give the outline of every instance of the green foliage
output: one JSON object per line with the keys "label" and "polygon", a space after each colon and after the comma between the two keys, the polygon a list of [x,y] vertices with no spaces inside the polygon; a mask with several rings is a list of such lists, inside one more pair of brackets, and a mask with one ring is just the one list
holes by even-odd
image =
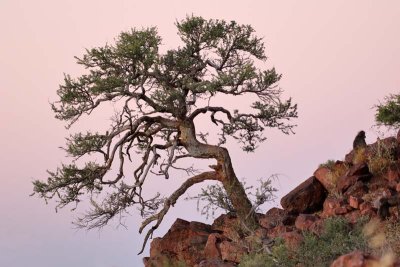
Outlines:
{"label": "green foliage", "polygon": [[376,110],[375,119],[379,126],[380,125],[386,126],[390,127],[399,128],[400,124],[400,95],[398,94],[391,94],[385,98],[384,102],[377,105],[376,106]]}
{"label": "green foliage", "polygon": [[[297,105],[292,103],[291,99],[282,99],[282,91],[277,84],[281,77],[274,68],[268,69],[263,63],[267,59],[262,38],[256,36],[252,26],[218,20],[208,20],[194,16],[190,16],[176,24],[182,42],[178,47],[160,51],[161,39],[154,27],[135,29],[121,33],[112,43],[86,50],[84,55],[75,59],[87,72],[75,78],[65,74],[63,83],[57,89],[58,101],[51,104],[56,118],[65,121],[68,128],[85,115],[90,115],[100,107],[107,104],[114,107],[114,115],[107,131],[100,133],[78,133],[67,139],[66,151],[72,158],[72,164],[64,164],[54,172],[50,172],[46,182],[34,181],[34,192],[46,200],[55,198],[60,208],[89,198],[93,208],[78,222],[88,228],[104,226],[113,216],[125,214],[130,207],[137,206],[145,220],[139,231],[154,223],[146,235],[145,242],[149,239],[169,209],[190,186],[205,180],[218,180],[223,183],[226,191],[236,191],[227,196],[234,200],[224,208],[231,209],[234,204],[239,215],[255,222],[250,203],[234,172],[223,172],[217,169],[190,177],[168,198],[164,199],[158,194],[151,198],[146,198],[146,179],[151,175],[161,175],[168,179],[170,170],[184,171],[188,175],[194,175],[194,169],[181,164],[183,158],[214,159],[220,165],[231,166],[229,155],[222,146],[228,137],[235,138],[244,150],[250,152],[255,150],[258,144],[266,139],[263,135],[265,127],[275,128],[286,134],[292,133],[295,126],[290,120],[297,117]],[[219,129],[220,143],[214,145],[198,139],[195,123],[198,115],[206,115]],[[217,101],[227,95],[244,99],[257,99],[253,104],[249,103],[245,112],[230,109]],[[210,194],[219,198],[222,193],[220,188],[214,188]],[[133,170],[128,173],[127,160],[131,161]],[[257,204],[265,200],[255,194]],[[95,158],[88,162],[84,162],[89,156]],[[131,157],[132,152],[139,154],[136,158]],[[229,183],[234,190],[228,190]]]}
{"label": "green foliage", "polygon": [[395,152],[394,147],[385,143],[381,141],[378,141],[376,146],[374,150],[370,152],[367,160],[369,169],[372,174],[378,176],[384,174],[389,168],[391,166],[396,163]]}
{"label": "green foliage", "polygon": [[[215,212],[220,209],[226,212],[234,212],[236,211],[225,189],[219,184],[213,184],[201,189],[201,193],[193,197],[187,197],[186,200],[190,200],[194,199],[197,200],[197,206],[202,215],[206,215],[206,217],[214,217]],[[259,186],[255,188],[254,186],[246,186],[246,184],[243,180],[242,184],[247,194],[251,198],[253,209],[258,212],[259,207],[265,203],[272,201],[276,198],[275,194],[278,190],[272,186],[272,180],[276,178],[276,174],[267,179],[259,179]],[[204,204],[202,207],[202,202]]]}
{"label": "green foliage", "polygon": [[287,248],[282,240],[278,240],[272,249],[270,254],[266,253],[250,254],[243,259],[239,266],[244,267],[252,267],[263,266],[268,267],[289,266],[310,266],[323,267],[328,266],[339,256],[355,250],[369,251],[368,242],[362,230],[366,222],[365,218],[361,218],[357,224],[353,226],[349,225],[347,221],[341,217],[332,217],[325,220],[324,229],[320,237],[310,232],[303,232],[304,239],[298,248],[292,250]]}
{"label": "green foliage", "polygon": [[319,165],[319,169],[321,167],[325,167],[331,170],[331,168],[332,170],[336,162],[335,160],[330,159],[328,160],[324,163],[322,163]]}

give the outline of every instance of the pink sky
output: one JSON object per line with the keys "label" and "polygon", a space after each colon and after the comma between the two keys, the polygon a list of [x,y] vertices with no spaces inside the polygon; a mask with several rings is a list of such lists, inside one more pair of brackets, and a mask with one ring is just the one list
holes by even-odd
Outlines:
{"label": "pink sky", "polygon": [[[127,218],[128,231],[113,225],[98,232],[75,231],[70,223],[74,215],[68,208],[56,215],[53,204],[46,205],[39,199],[30,197],[33,179],[46,177],[46,169],[54,169],[66,157],[58,147],[64,145],[64,137],[68,134],[62,123],[53,118],[49,102],[56,100],[56,91],[64,73],[78,75],[82,72],[72,57],[81,55],[84,49],[109,43],[123,30],[144,26],[157,26],[166,49],[174,47],[178,44],[174,22],[190,13],[210,18],[232,20],[253,26],[259,36],[264,36],[270,65],[283,75],[280,85],[299,106],[296,135],[289,136],[267,131],[268,140],[253,154],[243,154],[233,142],[230,148],[238,177],[245,177],[250,181],[276,173],[283,174],[276,184],[280,197],[313,173],[318,164],[329,159],[342,159],[351,147],[353,137],[361,128],[367,132],[367,142],[373,142],[378,134],[370,127],[374,124],[372,107],[387,94],[398,91],[400,87],[400,1],[394,1],[282,1],[159,1],[102,1],[0,0],[1,41],[0,46],[0,146],[2,150],[0,157],[1,167],[0,208],[2,215],[0,222],[0,266],[37,266],[46,267],[59,266],[112,267],[141,266],[141,257],[136,256],[143,238],[137,234],[138,217]],[[183,202],[175,207],[156,235],[163,235],[175,218],[205,221],[195,210],[196,202]],[[76,131],[85,125],[94,126],[101,122],[88,119],[71,130]],[[182,179],[165,184],[171,190],[181,183]]]}

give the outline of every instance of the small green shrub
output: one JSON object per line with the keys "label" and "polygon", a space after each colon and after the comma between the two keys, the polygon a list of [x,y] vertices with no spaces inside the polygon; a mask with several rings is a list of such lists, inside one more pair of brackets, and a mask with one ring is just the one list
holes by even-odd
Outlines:
{"label": "small green shrub", "polygon": [[324,229],[321,235],[319,236],[307,231],[303,233],[304,240],[297,249],[291,250],[286,247],[283,242],[278,241],[272,249],[270,254],[265,253],[259,254],[251,254],[243,258],[239,266],[244,267],[254,267],[263,266],[268,267],[289,266],[308,266],[323,267],[328,266],[339,256],[355,250],[369,251],[367,240],[363,233],[362,229],[365,224],[366,220],[362,218],[356,225],[352,226],[342,217],[327,218],[324,225]]}
{"label": "small green shrub", "polygon": [[376,148],[370,154],[368,158],[368,165],[371,173],[378,176],[384,174],[388,169],[388,168],[396,162],[393,153],[393,147],[384,143],[380,141],[378,141]]}
{"label": "small green shrub", "polygon": [[321,163],[319,166],[319,168],[324,167],[329,168],[327,169],[332,169],[336,162],[335,160],[331,159],[327,160],[325,163]]}
{"label": "small green shrub", "polygon": [[[215,217],[216,211],[221,210],[228,212],[235,212],[234,208],[227,193],[221,184],[217,183],[218,184],[209,185],[205,188],[200,189],[203,190],[198,195],[191,197],[189,196],[184,199],[189,200],[197,200],[197,207],[201,214],[206,216],[206,218]],[[265,179],[259,179],[259,187],[247,186],[244,181],[241,182],[248,196],[252,203],[253,209],[254,211],[258,212],[261,205],[265,203],[270,202],[276,199],[275,193],[277,192],[277,189],[273,187],[272,182],[275,179],[277,179],[277,175],[275,174]]]}

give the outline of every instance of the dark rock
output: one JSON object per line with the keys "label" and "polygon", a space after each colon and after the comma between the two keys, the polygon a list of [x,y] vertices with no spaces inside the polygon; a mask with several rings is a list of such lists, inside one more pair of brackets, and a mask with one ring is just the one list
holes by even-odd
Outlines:
{"label": "dark rock", "polygon": [[268,229],[283,224],[283,221],[287,218],[287,214],[288,215],[286,211],[282,209],[274,207],[267,211],[266,214],[260,217],[259,222],[261,226]]}
{"label": "dark rock", "polygon": [[325,199],[327,194],[327,192],[321,183],[313,176],[312,176],[294,189],[281,199],[281,204],[284,209],[289,213],[295,214],[304,213],[309,213],[320,210]]}
{"label": "dark rock", "polygon": [[349,197],[350,196],[359,198],[363,197],[367,192],[368,194],[368,187],[365,183],[361,181],[357,181],[356,183],[352,185],[345,191],[344,195],[345,197]]}
{"label": "dark rock", "polygon": [[366,182],[370,180],[372,176],[372,175],[369,171],[368,165],[364,163],[363,163],[352,166],[346,174],[338,178],[337,183],[337,188],[338,192],[342,192],[343,193],[358,182],[360,181],[362,182]]}

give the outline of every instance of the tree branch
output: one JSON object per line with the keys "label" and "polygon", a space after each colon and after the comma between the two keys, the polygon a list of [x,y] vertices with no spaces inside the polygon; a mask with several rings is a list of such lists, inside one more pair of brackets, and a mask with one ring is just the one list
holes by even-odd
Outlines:
{"label": "tree branch", "polygon": [[156,224],[151,227],[148,231],[145,237],[141,251],[137,254],[141,254],[143,252],[147,242],[149,238],[151,238],[153,233],[158,227],[161,223],[164,217],[169,210],[171,206],[173,206],[179,198],[181,196],[186,192],[186,190],[195,184],[200,183],[206,180],[217,180],[218,175],[217,172],[211,171],[213,172],[205,172],[187,179],[170,197],[165,200],[163,208],[156,214],[155,214],[143,221],[139,231],[141,234],[145,227],[151,223],[151,222],[156,221]]}

